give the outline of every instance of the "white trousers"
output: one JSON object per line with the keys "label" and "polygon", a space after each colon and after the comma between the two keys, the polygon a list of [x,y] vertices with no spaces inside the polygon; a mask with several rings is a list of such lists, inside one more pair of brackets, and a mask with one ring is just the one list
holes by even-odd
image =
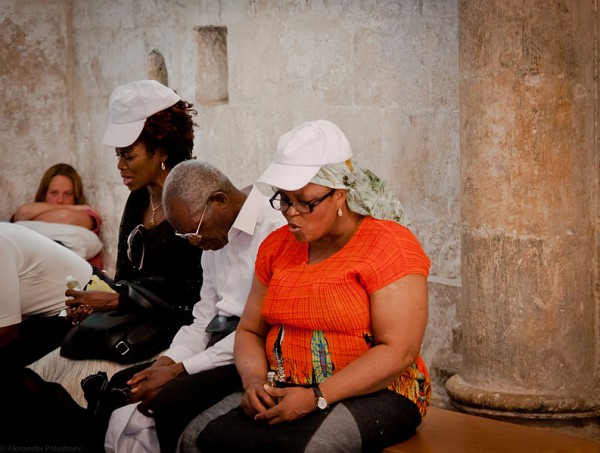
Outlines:
{"label": "white trousers", "polygon": [[104,447],[106,452],[113,453],[160,453],[160,449],[153,418],[147,417],[137,410],[138,402],[116,409],[111,416],[105,439]]}

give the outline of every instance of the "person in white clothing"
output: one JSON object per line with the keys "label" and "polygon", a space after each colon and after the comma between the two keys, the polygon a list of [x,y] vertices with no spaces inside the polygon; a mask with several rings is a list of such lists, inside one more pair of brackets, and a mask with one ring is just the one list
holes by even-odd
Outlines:
{"label": "person in white clothing", "polygon": [[85,260],[69,249],[43,235],[23,226],[6,222],[0,222],[0,306],[0,362],[5,368],[12,366],[19,368],[36,360],[57,347],[70,326],[60,314],[65,307],[66,277],[71,276],[83,286],[89,281],[92,275],[92,266]]}
{"label": "person in white clothing", "polygon": [[[152,364],[131,376],[139,368],[129,369],[116,374],[111,381],[112,386],[122,386],[125,375],[131,392],[130,403],[138,403],[138,413],[132,413],[131,406],[114,410],[106,436],[105,447],[106,451],[115,451],[125,447],[119,444],[119,437],[125,428],[130,442],[137,432],[130,432],[133,424],[142,438],[147,435],[147,429],[154,419],[161,453],[174,451],[180,434],[194,417],[227,395],[241,388],[241,383],[233,362],[233,346],[236,326],[242,313],[251,284],[258,247],[267,235],[285,224],[284,216],[272,209],[267,198],[254,186],[238,190],[221,171],[206,162],[191,160],[179,164],[172,169],[163,187],[163,203],[167,219],[175,229],[178,236],[203,249],[202,264],[204,279],[199,301],[193,308],[194,321],[191,325],[180,328],[169,349]],[[130,421],[129,430],[120,423],[124,418]],[[138,445],[150,445],[153,443],[139,440]],[[149,418],[140,422],[140,412]]]}

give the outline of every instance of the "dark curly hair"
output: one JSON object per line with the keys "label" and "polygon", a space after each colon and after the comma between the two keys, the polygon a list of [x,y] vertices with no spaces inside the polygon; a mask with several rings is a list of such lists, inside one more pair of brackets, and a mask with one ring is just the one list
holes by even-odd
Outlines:
{"label": "dark curly hair", "polygon": [[143,129],[137,141],[142,141],[146,146],[147,152],[152,155],[158,151],[162,150],[168,156],[165,164],[168,168],[172,168],[179,163],[193,158],[192,154],[194,143],[194,132],[193,128],[196,124],[193,122],[192,115],[196,115],[197,111],[193,109],[193,104],[181,100],[172,106],[156,113],[147,118]]}

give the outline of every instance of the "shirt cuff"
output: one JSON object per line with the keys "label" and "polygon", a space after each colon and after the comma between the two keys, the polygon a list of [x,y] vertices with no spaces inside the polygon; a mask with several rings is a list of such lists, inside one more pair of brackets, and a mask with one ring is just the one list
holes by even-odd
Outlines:
{"label": "shirt cuff", "polygon": [[214,366],[209,360],[205,353],[201,353],[182,361],[184,367],[189,374],[193,374],[208,370],[214,368]]}
{"label": "shirt cuff", "polygon": [[172,359],[175,363],[182,362],[188,358],[192,357],[198,353],[193,352],[186,348],[181,346],[173,346],[163,353],[162,355],[166,356]]}

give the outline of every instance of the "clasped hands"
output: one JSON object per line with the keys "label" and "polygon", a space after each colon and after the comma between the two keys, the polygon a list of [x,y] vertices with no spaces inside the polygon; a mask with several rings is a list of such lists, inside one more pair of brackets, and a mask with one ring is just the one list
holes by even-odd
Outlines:
{"label": "clasped hands", "polygon": [[131,396],[128,403],[134,403],[139,402],[138,409],[142,414],[151,417],[153,413],[151,407],[152,400],[167,383],[182,375],[187,373],[182,363],[175,363],[170,357],[162,356],[157,360],[151,366],[135,374],[127,383],[131,389]]}
{"label": "clasped hands", "polygon": [[297,420],[316,410],[316,403],[314,394],[311,388],[297,387],[275,388],[258,381],[247,386],[242,398],[241,407],[246,414],[256,420],[261,420],[270,425]]}

